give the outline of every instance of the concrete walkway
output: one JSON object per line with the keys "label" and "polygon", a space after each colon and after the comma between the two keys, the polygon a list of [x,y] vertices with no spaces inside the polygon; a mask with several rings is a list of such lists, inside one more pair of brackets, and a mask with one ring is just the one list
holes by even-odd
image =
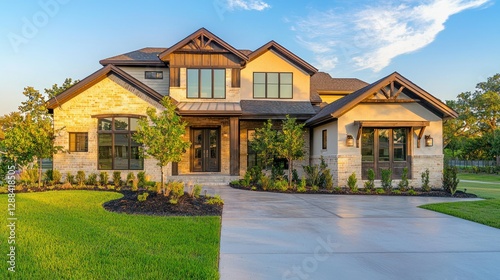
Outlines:
{"label": "concrete walkway", "polygon": [[406,197],[285,194],[255,192],[232,189],[228,187],[218,187],[215,192],[220,193],[225,202],[222,224],[220,260],[221,280],[268,279],[454,279],[500,279],[500,230],[449,216],[418,208],[422,204],[458,200],[443,198]]}

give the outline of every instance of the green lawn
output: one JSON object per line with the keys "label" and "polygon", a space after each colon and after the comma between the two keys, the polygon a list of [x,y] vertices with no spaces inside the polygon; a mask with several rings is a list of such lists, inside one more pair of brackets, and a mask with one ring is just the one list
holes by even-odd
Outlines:
{"label": "green lawn", "polygon": [[467,189],[467,193],[473,193],[487,200],[478,201],[443,203],[430,204],[421,206],[423,208],[447,214],[469,220],[494,227],[500,228],[500,175],[482,174],[458,174],[461,180],[479,181],[482,183],[474,182],[460,182],[457,190],[462,190]]}
{"label": "green lawn", "polygon": [[104,210],[101,206],[103,202],[121,197],[119,193],[86,191],[55,191],[40,193],[20,194],[16,195],[16,214],[17,218],[16,237],[16,273],[7,272],[7,255],[9,251],[6,244],[8,239],[7,216],[7,195],[0,195],[0,208],[5,216],[0,231],[0,253],[3,257],[0,279],[182,279],[218,279],[218,262],[220,227],[220,217],[159,217],[111,213]]}

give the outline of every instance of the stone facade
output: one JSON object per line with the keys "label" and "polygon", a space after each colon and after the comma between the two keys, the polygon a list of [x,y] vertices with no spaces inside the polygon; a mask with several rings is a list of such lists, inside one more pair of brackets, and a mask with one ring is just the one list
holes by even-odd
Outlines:
{"label": "stone facade", "polygon": [[[91,116],[105,114],[125,115],[130,114],[140,114],[145,115],[147,107],[155,107],[160,110],[161,108],[159,104],[131,87],[125,88],[121,79],[111,75],[86,90],[60,106],[54,109],[54,129],[64,128],[62,132],[55,140],[55,145],[64,147],[64,149],[69,150],[69,132],[84,132],[88,133],[88,152],[82,152],[60,153],[54,155],[54,169],[59,170],[63,175],[69,172],[74,175],[77,171],[82,170],[88,175],[92,173],[98,173],[102,171],[108,172],[110,179],[114,170],[99,170],[97,165],[98,155],[97,127],[98,119]],[[144,159],[144,171],[151,176],[152,180],[160,180],[160,170],[154,159]],[[118,170],[122,172],[122,179],[126,179],[127,172],[132,172],[136,174],[142,170]]]}

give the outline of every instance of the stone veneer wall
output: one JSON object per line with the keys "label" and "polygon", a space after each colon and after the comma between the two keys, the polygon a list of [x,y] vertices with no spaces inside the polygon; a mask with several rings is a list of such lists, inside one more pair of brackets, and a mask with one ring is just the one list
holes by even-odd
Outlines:
{"label": "stone veneer wall", "polygon": [[[358,188],[364,187],[364,182],[367,180],[361,180],[361,156],[349,155],[333,155],[323,157],[331,171],[332,177],[333,175],[334,186],[346,186],[348,177],[355,171],[358,181]],[[430,172],[430,183],[431,187],[442,188],[442,179],[443,159],[443,155],[417,155],[413,157],[411,179],[409,179],[410,186],[417,188],[421,188],[421,173],[423,172],[428,168]],[[320,157],[311,157],[311,164],[320,164]],[[375,187],[381,187],[381,180],[375,180]],[[393,179],[393,186],[396,187],[400,181],[399,179]]]}
{"label": "stone veneer wall", "polygon": [[[59,107],[54,109],[54,129],[65,128],[55,140],[55,145],[61,146],[65,149],[69,149],[69,132],[88,132],[88,152],[57,153],[54,157],[54,169],[59,170],[64,176],[68,171],[75,175],[78,170],[84,171],[87,176],[91,173],[99,173],[102,171],[108,172],[110,179],[114,170],[98,170],[97,163],[98,150],[97,135],[97,118],[92,118],[91,115],[106,114],[130,114],[145,115],[147,107],[155,107],[161,111],[161,106],[156,102],[130,86],[116,76],[111,75],[76,96]],[[155,159],[144,159],[144,171],[151,176],[151,180],[160,181],[160,170]],[[127,173],[132,171],[136,174],[143,170],[117,170],[122,172],[122,179],[126,179]]]}

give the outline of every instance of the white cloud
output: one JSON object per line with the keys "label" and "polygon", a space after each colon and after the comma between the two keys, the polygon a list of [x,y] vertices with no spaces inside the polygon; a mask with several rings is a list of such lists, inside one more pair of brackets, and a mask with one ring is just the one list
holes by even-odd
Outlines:
{"label": "white cloud", "polygon": [[388,66],[394,57],[416,51],[432,43],[438,34],[445,29],[444,25],[450,16],[468,9],[480,7],[491,0],[435,0],[401,1],[389,0],[391,1],[381,1],[376,5],[365,6],[361,9],[348,11],[342,10],[334,10],[313,13],[306,18],[297,21],[295,27],[297,34],[297,40],[317,55],[318,65],[334,65],[339,63],[338,56],[342,58],[341,63],[354,64],[357,69],[370,69],[377,72]]}
{"label": "white cloud", "polygon": [[229,10],[235,10],[239,9],[248,10],[252,10],[261,11],[271,7],[269,4],[264,1],[258,0],[227,0],[227,6]]}

